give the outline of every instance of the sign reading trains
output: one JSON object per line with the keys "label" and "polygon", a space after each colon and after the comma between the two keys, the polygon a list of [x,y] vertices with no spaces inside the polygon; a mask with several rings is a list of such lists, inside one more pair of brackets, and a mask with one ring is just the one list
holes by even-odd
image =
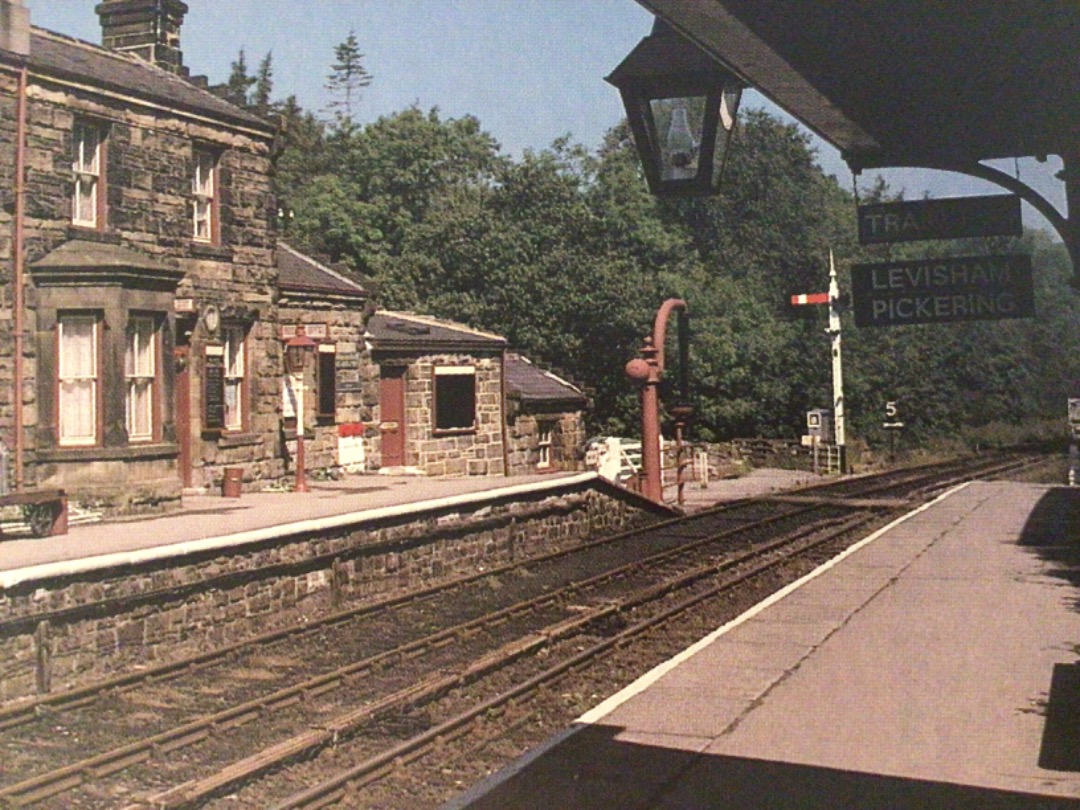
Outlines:
{"label": "sign reading trains", "polygon": [[986,196],[884,203],[859,206],[858,211],[859,243],[866,244],[972,237],[1022,235],[1020,199],[1014,195],[991,195]]}
{"label": "sign reading trains", "polygon": [[1025,255],[991,255],[933,259],[877,264],[860,264],[852,266],[852,294],[856,326],[885,326],[1030,317],[1034,315],[1034,301],[1031,258]]}

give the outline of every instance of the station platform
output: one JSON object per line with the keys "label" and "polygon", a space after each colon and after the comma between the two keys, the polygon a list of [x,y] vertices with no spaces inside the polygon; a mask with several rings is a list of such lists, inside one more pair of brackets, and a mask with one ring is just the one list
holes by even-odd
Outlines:
{"label": "station platform", "polygon": [[978,481],[958,488],[890,524],[602,703],[562,733],[445,806],[445,810],[547,810],[703,810],[707,808],[896,810],[907,808],[985,809],[1080,808],[1080,489]]}
{"label": "station platform", "polygon": [[[215,540],[226,546],[231,537],[239,538],[247,533],[271,529],[287,532],[291,526],[319,527],[317,521],[352,516],[359,520],[389,511],[403,514],[447,502],[464,510],[482,508],[486,499],[557,487],[581,479],[597,478],[594,472],[501,477],[441,477],[369,475],[349,475],[338,481],[310,481],[308,492],[272,491],[245,493],[240,498],[225,498],[217,494],[185,495],[182,509],[168,514],[97,522],[70,521],[68,534],[34,539],[28,532],[0,534],[0,588],[6,587],[32,569],[127,554],[143,559],[153,551],[164,557],[197,541]],[[758,469],[738,478],[711,480],[707,486],[688,485],[685,490],[685,511],[703,508],[714,503],[796,487],[820,479],[809,473],[784,470]]]}

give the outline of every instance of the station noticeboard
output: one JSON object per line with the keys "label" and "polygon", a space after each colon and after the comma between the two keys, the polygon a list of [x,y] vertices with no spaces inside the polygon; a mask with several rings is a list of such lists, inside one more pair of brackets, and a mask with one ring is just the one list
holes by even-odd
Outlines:
{"label": "station noticeboard", "polygon": [[890,326],[1031,317],[1035,314],[1031,258],[1025,254],[956,257],[885,263],[857,264],[852,267],[852,301],[856,327]]}
{"label": "station noticeboard", "polygon": [[998,194],[985,196],[866,204],[858,207],[858,231],[860,244],[871,244],[955,238],[1022,235],[1022,224],[1020,200],[1016,195]]}

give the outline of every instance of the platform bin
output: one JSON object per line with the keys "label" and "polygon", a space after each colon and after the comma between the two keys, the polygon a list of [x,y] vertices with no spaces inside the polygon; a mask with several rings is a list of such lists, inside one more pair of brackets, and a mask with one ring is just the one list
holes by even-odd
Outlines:
{"label": "platform bin", "polygon": [[222,496],[228,498],[240,498],[242,493],[243,473],[242,468],[234,467],[225,467],[222,483]]}

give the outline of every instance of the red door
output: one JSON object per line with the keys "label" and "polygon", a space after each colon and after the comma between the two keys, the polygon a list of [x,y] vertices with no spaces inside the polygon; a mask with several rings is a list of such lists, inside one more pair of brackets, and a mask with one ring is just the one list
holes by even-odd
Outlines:
{"label": "red door", "polygon": [[383,367],[380,371],[380,424],[382,463],[383,467],[405,466],[405,367]]}

